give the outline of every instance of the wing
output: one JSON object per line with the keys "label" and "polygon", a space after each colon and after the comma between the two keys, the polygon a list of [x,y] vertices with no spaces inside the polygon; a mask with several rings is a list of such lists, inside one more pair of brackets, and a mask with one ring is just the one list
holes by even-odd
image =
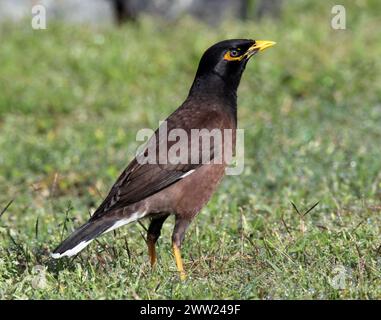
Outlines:
{"label": "wing", "polygon": [[[98,218],[110,211],[122,208],[128,205],[142,200],[179,181],[188,173],[202,165],[202,159],[205,164],[205,157],[210,158],[206,160],[212,161],[215,154],[215,141],[211,138],[209,150],[201,150],[201,143],[198,161],[191,161],[191,151],[188,147],[188,160],[186,164],[181,163],[177,164],[173,164],[168,154],[168,164],[148,163],[141,164],[135,157],[119,177],[106,198],[95,212],[91,219]],[[221,117],[221,113],[215,110],[210,111],[194,110],[182,107],[177,110],[166,120],[167,132],[173,129],[181,128],[187,133],[188,143],[191,136],[191,129],[202,128],[210,130],[217,128],[223,128],[225,117]],[[150,142],[156,145],[156,156],[163,145],[163,140],[158,138],[158,133],[163,123],[151,138]],[[166,141],[167,149],[168,150],[179,141]]]}

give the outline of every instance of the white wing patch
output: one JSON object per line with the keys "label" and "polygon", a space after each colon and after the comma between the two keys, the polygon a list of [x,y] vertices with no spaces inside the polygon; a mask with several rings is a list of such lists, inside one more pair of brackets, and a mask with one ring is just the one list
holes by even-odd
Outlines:
{"label": "white wing patch", "polygon": [[194,169],[191,170],[187,172],[181,176],[180,175],[180,179],[182,179],[188,176],[194,172],[196,170]]}
{"label": "white wing patch", "polygon": [[137,220],[145,216],[147,212],[145,211],[143,212],[136,212],[132,214],[129,218],[122,219],[115,222],[113,226],[112,226],[108,229],[101,234],[103,234],[107,233],[120,227],[124,225],[128,224]]}

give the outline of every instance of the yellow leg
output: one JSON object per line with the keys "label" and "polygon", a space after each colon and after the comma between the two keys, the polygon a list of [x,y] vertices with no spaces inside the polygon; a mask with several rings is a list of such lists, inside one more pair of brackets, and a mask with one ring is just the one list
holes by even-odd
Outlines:
{"label": "yellow leg", "polygon": [[176,262],[178,272],[180,273],[180,278],[181,280],[185,280],[186,279],[186,275],[183,267],[183,263],[182,261],[180,248],[177,245],[173,244],[173,249]]}
{"label": "yellow leg", "polygon": [[157,258],[156,260],[156,255],[155,242],[148,240],[147,245],[148,243],[148,252],[149,254],[151,267],[153,267],[155,265]]}

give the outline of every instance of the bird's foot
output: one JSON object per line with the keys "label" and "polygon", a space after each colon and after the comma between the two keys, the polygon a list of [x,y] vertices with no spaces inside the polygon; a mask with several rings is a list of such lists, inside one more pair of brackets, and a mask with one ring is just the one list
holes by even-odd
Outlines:
{"label": "bird's foot", "polygon": [[157,259],[155,246],[155,242],[148,240],[147,244],[148,246],[148,250],[150,261],[151,267],[154,267],[155,264]]}
{"label": "bird's foot", "polygon": [[180,279],[183,281],[186,280],[186,274],[183,267],[183,263],[182,261],[180,248],[175,244],[173,244],[173,249],[176,263],[177,269],[180,275]]}

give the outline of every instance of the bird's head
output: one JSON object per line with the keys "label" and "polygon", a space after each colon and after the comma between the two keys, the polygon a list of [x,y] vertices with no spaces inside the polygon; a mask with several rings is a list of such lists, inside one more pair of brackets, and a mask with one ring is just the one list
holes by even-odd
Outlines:
{"label": "bird's head", "polygon": [[275,42],[269,41],[242,39],[233,39],[219,42],[215,44],[205,51],[200,61],[196,76],[196,79],[205,79],[210,78],[217,77],[223,80],[231,89],[236,90],[239,84],[242,74],[249,59],[257,53],[262,51],[276,44]]}

